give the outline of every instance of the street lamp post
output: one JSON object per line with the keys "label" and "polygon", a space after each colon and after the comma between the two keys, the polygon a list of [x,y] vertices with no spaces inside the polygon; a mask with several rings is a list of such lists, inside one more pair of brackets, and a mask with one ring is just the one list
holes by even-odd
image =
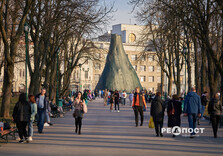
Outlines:
{"label": "street lamp post", "polygon": [[28,94],[27,79],[28,74],[27,67],[28,61],[28,57],[29,43],[28,35],[29,31],[29,27],[28,23],[25,23],[24,26],[25,39],[26,51],[25,56],[26,54],[25,65],[25,92],[27,100],[28,98]]}
{"label": "street lamp post", "polygon": [[56,53],[56,60],[57,64],[56,71],[56,103],[58,107],[59,101],[59,84],[58,80],[59,72],[59,53],[60,49],[58,49]]}

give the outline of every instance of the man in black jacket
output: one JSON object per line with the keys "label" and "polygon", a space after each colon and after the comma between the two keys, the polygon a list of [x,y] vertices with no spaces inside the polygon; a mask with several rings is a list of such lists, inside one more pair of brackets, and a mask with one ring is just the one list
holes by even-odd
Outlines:
{"label": "man in black jacket", "polygon": [[205,120],[203,116],[206,106],[208,102],[207,95],[208,97],[208,94],[206,90],[202,95],[201,98],[202,109],[201,112],[201,120]]}
{"label": "man in black jacket", "polygon": [[156,134],[157,138],[159,136],[163,137],[163,135],[161,131],[161,130],[163,126],[164,111],[163,104],[163,100],[161,98],[161,93],[159,92],[157,92],[155,97],[153,101],[152,100],[151,109],[150,115],[154,118],[153,119],[155,127]]}

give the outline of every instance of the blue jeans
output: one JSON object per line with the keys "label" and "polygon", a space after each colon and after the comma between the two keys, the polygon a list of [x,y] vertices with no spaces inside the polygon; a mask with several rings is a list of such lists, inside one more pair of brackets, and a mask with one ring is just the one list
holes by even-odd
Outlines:
{"label": "blue jeans", "polygon": [[33,135],[33,121],[31,119],[29,123],[28,121],[28,137],[32,137]]}
{"label": "blue jeans", "polygon": [[201,116],[202,119],[203,117],[203,116],[206,106],[203,106],[202,104]]}
{"label": "blue jeans", "polygon": [[38,109],[37,114],[37,120],[38,132],[42,132],[44,125],[45,118],[46,112],[46,110],[44,109]]}
{"label": "blue jeans", "polygon": [[193,133],[192,131],[191,135],[195,135],[194,129],[196,128],[197,114],[188,114],[188,116],[189,128],[192,128],[193,129]]}
{"label": "blue jeans", "polygon": [[50,120],[49,112],[46,112],[46,121],[47,123],[51,123]]}

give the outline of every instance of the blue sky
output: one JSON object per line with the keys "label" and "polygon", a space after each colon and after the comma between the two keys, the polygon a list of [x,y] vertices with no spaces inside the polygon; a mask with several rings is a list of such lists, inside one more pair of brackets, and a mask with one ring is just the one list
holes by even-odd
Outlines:
{"label": "blue sky", "polygon": [[110,5],[114,3],[114,10],[116,10],[117,11],[113,13],[113,21],[111,21],[109,25],[108,25],[106,29],[108,29],[105,31],[111,30],[112,26],[112,25],[119,24],[135,24],[137,23],[135,18],[134,17],[134,13],[131,13],[132,9],[132,6],[128,4],[129,0],[101,0],[102,4],[104,1],[106,5]]}

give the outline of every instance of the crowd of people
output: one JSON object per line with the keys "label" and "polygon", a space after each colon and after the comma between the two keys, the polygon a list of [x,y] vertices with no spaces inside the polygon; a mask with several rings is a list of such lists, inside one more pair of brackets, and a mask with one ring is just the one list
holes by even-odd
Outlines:
{"label": "crowd of people", "polygon": [[[137,128],[139,124],[139,114],[140,116],[140,126],[143,126],[144,115],[144,111],[146,111],[148,103],[151,103],[150,114],[153,119],[155,127],[155,132],[157,137],[163,137],[163,134],[161,130],[163,126],[165,111],[167,112],[168,120],[167,127],[174,127],[176,126],[181,127],[181,120],[182,114],[188,118],[189,128],[193,129],[190,135],[191,139],[195,137],[194,129],[200,124],[200,120],[205,120],[204,113],[208,104],[208,111],[212,125],[214,136],[216,139],[217,137],[218,126],[220,121],[220,116],[222,112],[222,106],[220,101],[219,94],[216,93],[214,97],[208,100],[208,93],[204,92],[201,97],[196,93],[196,89],[192,87],[191,91],[183,98],[173,94],[172,98],[168,97],[164,100],[163,99],[160,92],[154,93],[142,90],[138,87],[128,95],[126,91],[110,90],[102,90],[96,91],[84,90],[83,94],[80,92],[73,93],[69,98],[64,97],[60,97],[58,103],[58,107],[51,103],[46,96],[46,90],[42,89],[38,95],[29,95],[27,101],[25,93],[21,93],[13,111],[13,119],[17,126],[20,140],[19,141],[20,143],[33,141],[33,124],[36,120],[37,122],[38,133],[42,134],[43,132],[44,126],[48,126],[53,125],[50,120],[52,113],[55,108],[59,113],[63,114],[64,112],[63,107],[65,106],[74,111],[73,115],[75,119],[75,133],[81,134],[82,120],[83,116],[87,111],[88,102],[97,98],[103,98],[104,102],[104,106],[110,105],[110,112],[120,112],[120,104],[125,107],[128,96],[129,100],[129,106],[133,109],[135,117],[135,124]],[[177,137],[174,134],[173,137]]]}
{"label": "crowd of people", "polygon": [[[125,91],[111,90],[107,90],[99,91],[98,97],[104,98],[104,106],[110,105],[110,112],[120,112],[120,104],[125,105],[127,97],[129,98],[129,106],[133,107],[135,118],[135,123],[137,128],[139,124],[139,114],[141,121],[140,126],[144,125],[143,124],[144,116],[144,112],[147,108],[147,104],[151,102],[150,114],[153,118],[153,120],[155,127],[155,132],[157,137],[159,136],[163,137],[161,129],[163,128],[164,118],[165,112],[167,112],[168,120],[167,126],[172,128],[176,126],[181,127],[181,117],[184,116],[188,118],[189,128],[194,130],[190,134],[190,138],[195,138],[195,130],[198,124],[200,126],[200,120],[205,120],[204,113],[207,107],[210,116],[210,120],[213,129],[214,137],[217,138],[217,133],[221,117],[220,116],[222,112],[222,105],[221,105],[219,93],[216,93],[215,96],[208,100],[208,93],[206,90],[200,97],[196,92],[196,90],[193,86],[191,90],[187,95],[181,94],[184,95],[180,97],[176,94],[172,95],[172,98],[168,96],[165,98],[161,97],[161,93],[157,92],[156,94],[146,90],[142,90],[138,87],[128,95]],[[173,138],[177,136],[173,134]]]}
{"label": "crowd of people", "polygon": [[71,110],[78,112],[78,113],[75,117],[75,124],[76,128],[75,132],[81,135],[81,131],[82,119],[84,113],[83,108],[89,99],[90,96],[89,96],[85,90],[83,96],[81,92],[78,92],[72,96],[67,97],[69,98],[64,97],[60,97],[58,101],[58,105],[54,104],[50,101],[48,99],[46,95],[46,89],[43,88],[39,94],[35,96],[33,95],[29,95],[28,97],[28,101],[25,93],[21,93],[18,101],[15,105],[12,116],[18,130],[19,138],[19,143],[23,143],[26,142],[28,143],[33,140],[33,124],[36,120],[37,124],[38,134],[42,134],[45,126],[51,126],[53,125],[50,120],[51,117],[53,112],[55,111],[63,115],[64,113],[63,107],[67,107],[70,111]]}

